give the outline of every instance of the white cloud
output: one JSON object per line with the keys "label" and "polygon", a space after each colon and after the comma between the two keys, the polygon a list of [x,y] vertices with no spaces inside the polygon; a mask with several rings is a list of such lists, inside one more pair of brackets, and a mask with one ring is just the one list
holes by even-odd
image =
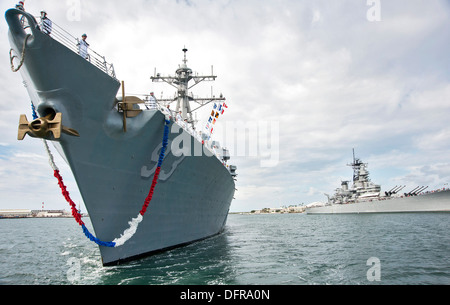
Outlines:
{"label": "white cloud", "polygon": [[[38,145],[34,147],[31,145],[24,145],[30,150],[25,150],[15,147],[8,147],[8,153],[4,154],[0,149],[0,192],[2,196],[0,203],[0,208],[19,208],[40,209],[43,201],[47,209],[64,209],[68,210],[71,208],[62,196],[56,180],[53,176],[53,171],[48,162],[48,157],[44,151],[42,142],[39,140],[34,140]],[[65,183],[75,202],[82,203],[81,199],[70,171],[63,161],[56,155],[56,161],[60,167]]]}
{"label": "white cloud", "polygon": [[[118,77],[127,82],[127,91],[134,93],[163,92],[166,96],[174,94],[170,88],[154,86],[149,79],[155,69],[164,74],[174,72],[182,57],[181,49],[185,46],[189,49],[188,64],[195,71],[209,73],[212,64],[219,77],[214,85],[214,93],[224,93],[230,106],[224,120],[264,120],[280,122],[280,163],[273,169],[261,169],[256,158],[235,158],[239,171],[236,199],[231,210],[250,210],[274,205],[270,201],[292,204],[324,200],[323,192],[331,193],[341,180],[351,178],[351,169],[345,166],[351,159],[351,149],[355,146],[358,156],[369,163],[373,179],[387,188],[397,179],[419,184],[420,175],[427,175],[437,185],[449,177],[440,173],[450,147],[447,122],[450,94],[449,50],[450,42],[450,9],[447,1],[384,1],[381,8],[382,22],[369,22],[366,18],[368,7],[365,1],[356,1],[232,0],[207,1],[203,0],[181,1],[152,0],[112,1],[81,1],[81,21],[69,21],[66,17],[69,8],[66,2],[45,1],[26,1],[27,10],[37,12],[44,7],[53,20],[77,36],[87,31],[92,48],[114,63]],[[31,149],[42,150],[41,145],[27,141],[18,144],[15,140],[19,113],[29,113],[29,99],[18,75],[10,73],[9,67],[8,44],[3,42],[0,46],[0,74],[4,80],[0,86],[3,97],[0,101],[3,119],[0,125],[4,132],[0,141],[14,148],[14,152]],[[1,162],[1,170],[12,172],[13,155],[6,155],[8,162]],[[4,21],[0,26],[0,33],[6,43],[6,26]],[[211,89],[207,84],[198,94],[209,93]],[[8,4],[2,1],[0,8],[5,12]],[[198,114],[205,117],[209,108]],[[18,175],[17,182],[26,178]]]}

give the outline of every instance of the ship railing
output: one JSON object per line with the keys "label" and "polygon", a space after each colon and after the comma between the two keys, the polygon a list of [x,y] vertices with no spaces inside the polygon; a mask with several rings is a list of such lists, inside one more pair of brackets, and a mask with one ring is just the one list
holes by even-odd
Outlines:
{"label": "ship railing", "polygon": [[[52,21],[52,30],[49,36],[56,40],[74,52],[79,54],[79,47],[80,39],[75,37],[59,25]],[[92,64],[110,76],[116,79],[116,76],[113,64],[109,64],[106,60],[106,58],[98,53],[89,47],[88,52],[88,56],[87,60]]]}
{"label": "ship railing", "polygon": [[[80,39],[74,36],[57,24],[52,20],[52,25],[50,34],[46,34],[75,53],[79,55],[79,47]],[[107,62],[105,57],[101,55],[91,48],[89,48],[87,60],[96,67],[113,78],[117,80],[113,64]],[[38,24],[40,29],[43,33],[47,33],[46,32],[43,25],[40,17],[35,17],[36,20],[41,20]],[[30,26],[23,21],[23,25],[25,30]]]}
{"label": "ship railing", "polygon": [[[215,144],[216,141],[210,140],[210,141],[202,139],[202,135],[198,133],[198,131],[192,128],[191,124],[187,124],[184,122],[176,120],[176,114],[174,111],[170,110],[158,99],[156,102],[156,109],[166,116],[168,116],[180,127],[201,143],[203,143],[204,147],[208,150],[210,154],[220,160],[223,158],[217,150],[221,150],[221,147]],[[145,101],[146,103],[151,95],[146,94],[134,93],[127,93],[131,96],[135,96],[141,99],[142,102],[135,104],[133,110],[137,110],[148,111],[145,107]],[[224,166],[229,167],[225,162]]]}

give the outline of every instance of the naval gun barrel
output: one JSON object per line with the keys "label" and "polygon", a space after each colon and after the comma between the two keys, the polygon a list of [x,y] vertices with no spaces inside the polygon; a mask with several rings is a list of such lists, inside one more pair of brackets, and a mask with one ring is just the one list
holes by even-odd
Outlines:
{"label": "naval gun barrel", "polygon": [[405,196],[410,196],[415,193],[416,190],[420,188],[420,186],[419,186],[415,188],[414,189],[407,193],[405,193]]}
{"label": "naval gun barrel", "polygon": [[396,184],[396,186],[389,190],[390,191],[385,192],[385,194],[388,198],[389,197],[393,194],[394,194],[394,188],[395,190],[398,186]]}
{"label": "naval gun barrel", "polygon": [[428,186],[424,187],[422,187],[415,192],[414,195],[417,195],[424,191],[424,190],[428,188]]}
{"label": "naval gun barrel", "polygon": [[386,196],[390,196],[396,194],[404,188],[407,186],[401,186],[403,185],[397,186],[396,184],[396,186],[392,188],[392,189],[387,192],[385,192]]}
{"label": "naval gun barrel", "polygon": [[402,190],[407,186],[405,184],[404,186],[400,186],[399,188],[394,191],[394,194],[396,194]]}
{"label": "naval gun barrel", "polygon": [[393,193],[394,192],[394,188],[395,190],[398,186],[396,184],[396,186],[389,190],[387,193]]}
{"label": "naval gun barrel", "polygon": [[421,190],[425,188],[426,187],[422,186],[418,188],[413,191],[410,192],[410,195],[413,196],[417,196],[421,191]]}
{"label": "naval gun barrel", "polygon": [[395,189],[394,189],[393,193],[395,194],[402,190],[402,189],[406,187],[406,184],[405,186],[401,186],[400,184],[400,186]]}

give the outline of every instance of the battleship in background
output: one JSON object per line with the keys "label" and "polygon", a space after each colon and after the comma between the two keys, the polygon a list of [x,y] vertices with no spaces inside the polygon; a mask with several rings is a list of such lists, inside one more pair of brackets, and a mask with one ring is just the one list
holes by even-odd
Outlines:
{"label": "battleship in background", "polygon": [[308,206],[306,210],[306,214],[351,214],[374,213],[435,212],[450,212],[450,190],[446,189],[424,192],[428,187],[424,186],[415,188],[409,192],[402,192],[407,186],[397,186],[386,192],[381,192],[381,186],[371,182],[367,168],[368,164],[364,163],[356,157],[353,150],[353,163],[347,164],[354,169],[353,181],[353,185],[349,187],[349,181],[342,181],[341,187],[337,189],[333,197],[325,194],[328,198],[328,202],[322,205],[316,203]]}
{"label": "battleship in background", "polygon": [[[121,94],[117,97],[121,84],[116,77],[113,66],[92,50],[82,56],[77,47],[78,40],[53,22],[51,29],[39,24],[31,14],[19,9],[9,9],[5,15],[9,28],[10,51],[12,70],[21,72],[25,87],[40,118],[28,123],[25,114],[21,116],[19,128],[19,141],[27,134],[32,137],[50,140],[71,168],[97,237],[101,241],[108,242],[125,235],[124,229],[131,225],[145,200],[161,157],[162,147],[166,140],[165,124],[170,124],[167,150],[156,187],[152,190],[153,198],[147,212],[131,238],[119,247],[99,246],[103,265],[114,265],[147,255],[181,246],[213,236],[223,231],[235,190],[236,167],[227,164],[230,158],[228,151],[215,142],[200,138],[193,119],[190,102],[197,102],[200,107],[216,101],[224,101],[224,97],[216,98],[194,99],[189,89],[203,81],[215,81],[215,75],[197,76],[187,67],[186,48],[184,60],[176,71],[176,75],[164,77],[158,74],[151,78],[153,82],[166,82],[176,88],[176,96],[157,108],[143,111],[144,100],[137,97],[126,96],[123,81]],[[176,102],[176,112],[181,116],[176,122],[166,106],[172,102]],[[62,196],[56,192],[53,196]]]}

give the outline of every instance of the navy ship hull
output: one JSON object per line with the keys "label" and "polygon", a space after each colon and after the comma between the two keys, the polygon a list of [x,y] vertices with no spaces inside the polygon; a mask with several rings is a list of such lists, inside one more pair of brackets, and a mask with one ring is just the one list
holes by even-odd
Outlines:
{"label": "navy ship hull", "polygon": [[[121,236],[128,227],[130,221],[138,215],[149,192],[162,144],[166,116],[159,110],[145,111],[135,117],[126,119],[126,133],[124,129],[123,114],[117,111],[117,96],[120,85],[118,80],[39,30],[30,14],[13,9],[6,12],[6,18],[10,28],[9,34],[10,44],[15,54],[21,55],[24,43],[26,51],[20,71],[31,99],[40,117],[58,113],[62,113],[62,124],[78,131],[80,138],[64,134],[58,139],[51,139],[55,147],[71,168],[91,220],[96,237],[103,241],[111,241]],[[229,171],[216,156],[212,156],[200,142],[172,121],[170,125],[169,148],[163,163],[159,180],[149,207],[134,236],[122,246],[113,248],[100,246],[103,265],[114,265],[156,252],[184,245],[219,234],[224,228],[235,190],[235,182]],[[31,36],[27,36],[19,19],[22,15],[27,19],[31,30]],[[174,152],[183,147],[184,155]],[[55,197],[61,195],[55,191]]]}
{"label": "navy ship hull", "polygon": [[355,203],[343,204],[336,204],[319,207],[306,208],[306,213],[311,215],[318,214],[360,214],[383,213],[403,213],[426,212],[450,212],[450,190],[446,190],[415,196],[398,198],[378,199],[374,199],[370,201],[363,201]]}

